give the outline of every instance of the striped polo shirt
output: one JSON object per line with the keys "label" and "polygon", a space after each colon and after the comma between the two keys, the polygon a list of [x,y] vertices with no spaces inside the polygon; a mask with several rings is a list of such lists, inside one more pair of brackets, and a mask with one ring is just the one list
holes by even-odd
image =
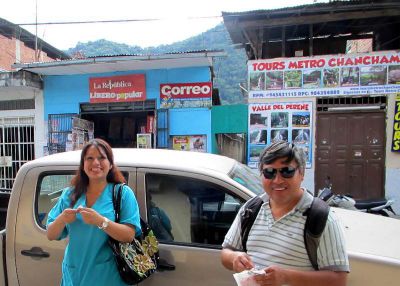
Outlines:
{"label": "striped polo shirt", "polygon": [[[304,241],[304,228],[307,217],[303,214],[311,205],[313,197],[309,192],[303,190],[303,196],[293,210],[277,220],[273,218],[267,195],[265,194],[261,196],[264,202],[249,233],[247,244],[247,252],[251,258],[256,267],[263,268],[273,265],[282,266],[280,267],[301,270],[313,270],[313,268],[307,254]],[[320,240],[320,243],[317,251],[318,265],[321,270],[344,271],[349,271],[349,264],[345,246],[344,236],[341,223],[331,209],[329,213],[327,223]],[[244,207],[242,207],[225,237],[222,247],[236,250],[243,251],[242,243],[240,233],[240,215],[244,212]]]}

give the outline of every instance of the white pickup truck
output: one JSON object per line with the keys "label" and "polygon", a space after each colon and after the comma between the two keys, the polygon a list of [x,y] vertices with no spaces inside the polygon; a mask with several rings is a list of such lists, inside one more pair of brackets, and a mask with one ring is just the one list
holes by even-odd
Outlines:
{"label": "white pickup truck", "polygon": [[[142,149],[114,149],[115,161],[126,177],[129,185],[135,192],[140,207],[141,215],[151,223],[153,219],[151,208],[156,206],[168,216],[171,223],[170,236],[164,237],[162,232],[156,233],[160,241],[160,270],[140,284],[145,286],[158,285],[188,285],[195,286],[212,285],[231,286],[235,283],[231,272],[223,268],[220,262],[220,245],[240,206],[247,200],[263,191],[258,177],[245,166],[231,159],[217,155],[178,151]],[[1,258],[0,285],[32,286],[37,285],[58,285],[61,277],[61,263],[66,241],[48,241],[45,234],[45,225],[47,214],[58,198],[61,189],[67,186],[79,164],[80,152],[74,151],[44,157],[25,164],[18,172],[9,203],[6,225],[6,229],[1,231]],[[397,241],[400,237],[400,220],[351,211],[334,209],[344,223],[351,266],[348,285],[355,286],[400,285],[400,247]]]}

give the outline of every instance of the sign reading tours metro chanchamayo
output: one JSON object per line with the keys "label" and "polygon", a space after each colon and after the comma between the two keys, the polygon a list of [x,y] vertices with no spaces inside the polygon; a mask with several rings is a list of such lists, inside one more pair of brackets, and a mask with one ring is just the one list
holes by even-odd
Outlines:
{"label": "sign reading tours metro chanchamayo", "polygon": [[203,107],[210,107],[212,104],[212,82],[202,82],[198,83],[182,83],[160,84],[160,102],[161,108],[180,108]]}
{"label": "sign reading tours metro chanchamayo", "polygon": [[141,101],[146,100],[146,95],[145,74],[134,74],[132,75],[126,75],[106,77],[101,77],[89,78],[90,103],[122,102]]}
{"label": "sign reading tours metro chanchamayo", "polygon": [[249,99],[288,97],[321,96],[344,96],[372,94],[387,94],[400,92],[400,52],[395,51],[339,55],[331,55],[310,57],[282,58],[248,61]]}

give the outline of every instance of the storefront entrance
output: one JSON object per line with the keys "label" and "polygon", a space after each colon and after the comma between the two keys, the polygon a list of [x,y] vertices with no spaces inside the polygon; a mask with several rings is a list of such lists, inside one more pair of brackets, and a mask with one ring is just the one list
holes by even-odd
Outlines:
{"label": "storefront entrance", "polygon": [[87,114],[82,114],[80,118],[90,121],[94,123],[94,137],[103,139],[110,143],[111,146],[115,148],[120,148],[137,147],[137,134],[148,133],[146,132],[147,124],[147,118],[149,115],[154,116],[154,112],[132,112],[122,113],[117,112],[106,114],[101,113]]}
{"label": "storefront entrance", "polygon": [[[81,108],[80,117],[94,123],[94,137],[103,139],[110,143],[111,146],[115,148],[121,148],[138,147],[137,137],[138,139],[138,134],[154,134],[155,106],[155,101],[147,101],[143,102],[127,103],[120,104],[116,103],[104,104],[80,104],[80,110]],[[151,147],[154,147],[154,136],[151,135]]]}

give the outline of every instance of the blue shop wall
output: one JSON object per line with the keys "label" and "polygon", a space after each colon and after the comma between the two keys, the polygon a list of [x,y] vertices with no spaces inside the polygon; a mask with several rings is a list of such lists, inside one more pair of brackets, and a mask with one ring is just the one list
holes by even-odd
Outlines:
{"label": "blue shop wall", "polygon": [[[160,105],[159,92],[160,84],[167,83],[177,83],[206,82],[211,81],[211,75],[209,67],[192,67],[188,68],[163,69],[155,70],[126,71],[122,72],[92,74],[70,75],[44,76],[44,116],[47,121],[49,114],[72,113],[79,113],[79,103],[89,103],[89,78],[94,77],[100,77],[133,74],[146,74],[146,91],[147,99],[156,99],[158,109]],[[208,126],[210,126],[210,122],[207,122]]]}
{"label": "blue shop wall", "polygon": [[169,109],[170,136],[187,135],[207,135],[207,152],[211,153],[212,149],[211,124],[211,110],[207,108],[192,108],[188,109]]}

